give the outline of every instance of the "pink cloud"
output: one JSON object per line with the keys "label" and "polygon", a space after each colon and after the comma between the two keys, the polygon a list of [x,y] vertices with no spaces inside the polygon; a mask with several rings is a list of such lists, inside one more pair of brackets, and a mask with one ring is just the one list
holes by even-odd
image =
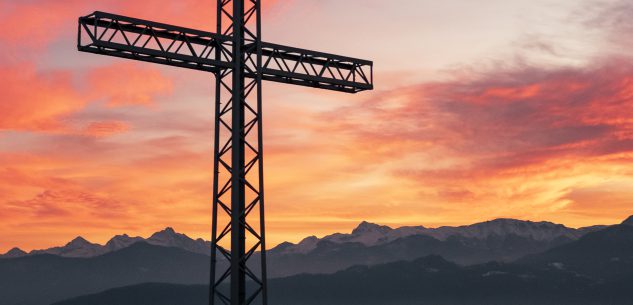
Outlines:
{"label": "pink cloud", "polygon": [[14,66],[0,67],[0,76],[3,80],[3,98],[0,102],[0,130],[20,130],[37,132],[79,134],[85,132],[92,136],[103,136],[126,131],[130,125],[125,122],[112,121],[90,123],[83,131],[70,120],[71,116],[82,111],[91,100],[95,101],[105,98],[109,107],[119,107],[131,105],[152,105],[155,99],[162,96],[171,95],[173,88],[172,81],[161,74],[159,70],[152,67],[145,67],[141,68],[135,65],[117,64],[91,70],[88,75],[88,85],[85,91],[74,87],[71,81],[71,73],[63,71],[37,72],[32,65],[27,64],[20,66]]}
{"label": "pink cloud", "polygon": [[150,105],[154,103],[154,98],[169,95],[173,92],[173,84],[171,79],[165,76],[155,67],[136,64],[125,62],[93,69],[89,72],[87,80],[90,85],[90,95],[95,98],[107,97],[107,105],[111,107],[116,107],[132,105]]}
{"label": "pink cloud", "polygon": [[0,130],[56,131],[61,131],[67,128],[64,118],[68,115],[82,109],[86,103],[72,87],[70,74],[66,72],[59,72],[37,73],[33,65],[21,65],[23,66],[0,67],[0,77],[3,82],[3,97],[0,101]]}
{"label": "pink cloud", "polygon": [[0,40],[11,45],[31,48],[36,47],[41,47],[66,34],[62,29],[67,28],[68,24],[76,20],[78,16],[74,16],[77,9],[82,9],[87,3],[83,1],[75,0],[67,1],[6,1],[0,2]]}
{"label": "pink cloud", "polygon": [[[36,0],[34,1],[6,1],[0,2],[0,40],[13,46],[28,47],[42,47],[63,36],[74,37],[76,28],[77,18],[97,10],[110,12],[138,18],[210,31],[215,31],[216,0],[186,0],[176,1],[162,0],[140,1],[125,1],[103,0],[92,1],[70,0],[65,1],[47,0]],[[270,0],[262,2],[264,13],[281,4],[286,4],[290,1]]]}
{"label": "pink cloud", "polygon": [[[332,113],[329,122],[336,121],[338,125],[322,127],[338,133],[350,133],[355,139],[354,147],[363,147],[363,143],[381,143],[383,147],[393,147],[388,156],[392,158],[396,154],[409,154],[411,150],[401,149],[404,144],[410,148],[441,147],[455,156],[467,158],[475,168],[496,170],[519,167],[546,162],[553,159],[571,157],[576,158],[630,151],[633,138],[633,121],[629,118],[633,110],[633,63],[617,60],[585,69],[563,69],[556,71],[548,71],[532,68],[507,71],[490,71],[477,79],[464,81],[458,79],[444,83],[427,83],[386,93],[359,106]],[[366,148],[374,149],[371,144]]]}
{"label": "pink cloud", "polygon": [[129,130],[130,126],[127,123],[119,121],[100,121],[91,123],[85,128],[84,133],[86,135],[96,137],[103,137],[121,133]]}

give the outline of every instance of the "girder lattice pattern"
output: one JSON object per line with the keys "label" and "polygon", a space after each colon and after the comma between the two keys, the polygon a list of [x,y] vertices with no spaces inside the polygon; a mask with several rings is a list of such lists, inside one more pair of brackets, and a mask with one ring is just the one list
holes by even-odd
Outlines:
{"label": "girder lattice pattern", "polygon": [[[79,28],[78,47],[80,51],[144,61],[210,72],[231,68],[231,51],[233,42],[228,27],[219,34],[133,18],[102,12],[96,12],[90,15],[79,18]],[[262,47],[262,79],[271,81],[353,93],[373,89],[373,63],[370,61],[320,52],[263,42]],[[249,58],[256,56],[257,47],[250,48],[246,45]],[[244,75],[248,78],[257,78],[256,73],[250,72]],[[255,61],[247,60],[247,65],[254,69]],[[215,52],[219,49],[222,56],[216,59]],[[226,17],[227,13],[221,12]]]}
{"label": "girder lattice pattern", "polygon": [[[218,0],[218,33],[231,38],[232,48],[230,57],[235,59],[231,68],[216,72],[216,111],[213,216],[212,220],[211,273],[210,303],[247,305],[252,303],[267,304],[265,235],[264,224],[263,152],[262,131],[262,80],[260,69],[262,60],[260,34],[260,0]],[[219,266],[217,258],[218,253],[230,263],[225,270],[216,270]],[[216,58],[221,59],[224,55],[221,48],[216,48]],[[230,235],[230,251],[223,246]],[[251,76],[247,80],[246,73]]]}
{"label": "girder lattice pattern", "polygon": [[263,79],[266,80],[285,83],[353,93],[373,89],[372,82],[372,63],[368,61],[341,56],[311,51],[269,43],[262,43],[263,64],[262,69]]}
{"label": "girder lattice pattern", "polygon": [[[79,26],[78,47],[80,51],[151,62],[211,72],[231,67],[231,38],[222,35],[149,21],[101,12],[96,12],[90,15],[79,18]],[[220,60],[216,60],[216,48],[220,48],[223,55]]]}

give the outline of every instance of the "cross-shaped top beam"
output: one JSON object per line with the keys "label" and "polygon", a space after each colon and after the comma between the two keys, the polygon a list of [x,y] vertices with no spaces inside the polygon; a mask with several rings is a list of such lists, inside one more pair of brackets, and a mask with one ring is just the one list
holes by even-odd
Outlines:
{"label": "cross-shaped top beam", "polygon": [[[229,36],[102,12],[97,11],[87,16],[79,18],[78,50],[82,51],[205,71],[214,72],[231,67],[231,56],[232,40]],[[353,93],[373,89],[373,62],[365,60],[291,47],[272,43],[262,42],[263,65],[262,70],[264,80]],[[246,62],[252,65],[252,71],[245,74],[246,77],[255,78],[255,62]],[[222,56],[220,60],[216,60],[216,49],[220,49]]]}

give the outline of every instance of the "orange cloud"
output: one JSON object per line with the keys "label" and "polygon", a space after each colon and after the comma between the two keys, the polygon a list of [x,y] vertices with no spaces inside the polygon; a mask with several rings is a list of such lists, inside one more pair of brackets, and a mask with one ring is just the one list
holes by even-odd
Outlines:
{"label": "orange cloud", "polygon": [[[154,21],[211,31],[215,31],[216,0],[191,0],[171,1],[167,0],[133,1],[98,0],[89,2],[78,0],[57,1],[51,0],[36,0],[32,1],[0,1],[0,41],[12,46],[31,47],[42,47],[60,38],[76,31],[77,18],[97,10],[111,12]],[[286,5],[291,1],[269,0],[263,2],[263,10],[264,14],[269,10],[282,5]]]}
{"label": "orange cloud", "polygon": [[62,30],[64,26],[71,22],[76,20],[75,11],[84,7],[82,4],[87,4],[83,1],[71,0],[69,1],[4,1],[0,2],[0,41],[14,46],[17,45],[24,47],[40,47],[55,40],[66,33]]}
{"label": "orange cloud", "polygon": [[37,73],[33,65],[21,65],[23,66],[0,67],[0,79],[2,79],[2,93],[3,97],[0,101],[0,130],[56,131],[61,131],[67,128],[64,117],[83,108],[85,103],[79,94],[72,88],[70,74],[66,72],[59,72]]}
{"label": "orange cloud", "polygon": [[149,65],[148,66],[129,63],[119,63],[91,70],[87,79],[90,85],[90,95],[95,98],[107,98],[107,105],[113,107],[133,105],[152,105],[154,98],[171,94],[173,90],[172,80],[163,75],[158,69]]}
{"label": "orange cloud", "polygon": [[[133,17],[165,23],[215,32],[216,28],[216,0],[187,0],[181,1],[153,0],[140,2],[136,1],[128,1],[120,3],[118,7],[113,7],[119,13]],[[266,14],[272,9],[292,2],[292,0],[264,0],[262,3],[262,13]]]}
{"label": "orange cloud", "polygon": [[[339,154],[355,167],[344,169],[347,173],[359,171],[366,176],[354,178],[367,181],[375,171],[374,181],[400,186],[391,195],[389,202],[399,202],[400,211],[408,205],[410,214],[440,205],[445,209],[441,213],[445,219],[483,219],[491,217],[513,217],[562,221],[569,220],[585,225],[590,223],[577,214],[576,201],[587,207],[593,199],[586,192],[576,196],[569,196],[574,190],[593,187],[603,179],[613,180],[630,188],[633,184],[622,171],[625,162],[633,156],[633,100],[632,89],[633,61],[613,59],[582,68],[547,69],[527,68],[488,71],[477,76],[438,83],[426,83],[376,94],[364,102],[324,114],[312,128],[336,138],[339,145]],[[618,203],[633,199],[619,187]],[[613,218],[622,217],[622,209],[603,214]],[[404,186],[418,192],[405,197]],[[420,214],[427,219],[431,216]]]}
{"label": "orange cloud", "polygon": [[94,122],[89,124],[85,129],[84,134],[95,137],[101,137],[108,136],[124,132],[130,129],[129,124],[123,122],[117,121],[101,121],[99,122]]}
{"label": "orange cloud", "polygon": [[[422,147],[429,145],[445,148],[460,156],[467,156],[473,161],[472,165],[482,169],[496,169],[513,168],[545,162],[560,157],[575,156],[579,158],[631,151],[633,121],[629,117],[633,110],[633,98],[632,89],[633,63],[619,60],[588,69],[569,69],[547,72],[535,70],[493,71],[479,79],[468,82],[431,83],[398,90],[385,95],[387,100],[379,99],[367,101],[364,105],[351,107],[342,114],[339,109],[326,118],[331,119],[338,118],[339,124],[329,128],[336,132],[349,133],[357,137],[356,141],[364,143],[378,141],[397,147],[409,142]],[[388,103],[394,99],[396,106],[380,107],[380,103]],[[407,150],[397,149],[392,153],[408,154]],[[495,75],[506,75],[502,79]]]}
{"label": "orange cloud", "polygon": [[[79,89],[73,87],[70,72],[61,71],[37,72],[33,65],[27,64],[20,66],[14,66],[0,67],[0,76],[3,80],[3,98],[0,102],[0,130],[20,130],[40,132],[71,133],[83,133],[75,125],[71,117],[84,109],[90,100],[89,95],[94,99],[107,98],[107,106],[116,107],[131,105],[151,105],[155,98],[171,94],[173,87],[171,80],[163,75],[157,70],[150,67],[140,68],[134,65],[119,64],[91,70],[89,78],[88,94]],[[126,131],[129,127],[127,123],[121,122],[107,121],[90,123],[85,129],[86,135],[97,136],[103,136]]]}
{"label": "orange cloud", "polygon": [[[112,231],[141,232],[146,235],[169,223],[203,235],[207,231],[206,221],[211,175],[209,153],[197,153],[185,148],[176,151],[171,147],[158,147],[153,143],[137,140],[134,145],[105,144],[102,140],[73,135],[59,135],[56,140],[61,144],[57,150],[35,155],[19,154],[0,154],[0,180],[12,182],[0,187],[0,217],[3,221],[1,226],[11,233],[4,237],[1,247],[20,244],[24,247],[45,247],[52,243],[64,243],[72,235],[82,234],[98,241],[105,241]],[[21,239],[26,234],[48,231],[45,239],[34,237],[28,239],[28,246]],[[81,149],[73,148],[67,149],[74,140]]]}

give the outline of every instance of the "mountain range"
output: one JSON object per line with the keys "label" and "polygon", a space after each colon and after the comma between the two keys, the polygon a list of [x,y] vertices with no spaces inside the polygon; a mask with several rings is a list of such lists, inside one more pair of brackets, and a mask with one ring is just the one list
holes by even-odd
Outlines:
{"label": "mountain range", "polygon": [[[538,254],[532,254],[510,263],[494,262],[465,266],[452,263],[437,255],[426,256],[409,261],[401,261],[369,266],[355,266],[330,274],[304,274],[269,280],[270,303],[282,305],[296,304],[313,305],[321,304],[408,305],[412,304],[429,305],[622,305],[633,304],[633,292],[630,288],[633,281],[633,223],[629,220],[619,225],[611,226],[587,234],[576,240]],[[53,305],[99,305],[103,304],[132,305],[165,305],[169,304],[190,305],[207,303],[208,285],[197,285],[145,284],[117,288],[56,303]]]}
{"label": "mountain range", "polygon": [[[462,268],[484,264],[493,261],[501,263],[532,259],[551,250],[578,243],[594,232],[601,232],[610,227],[600,226],[575,229],[547,222],[533,222],[508,219],[499,219],[466,226],[433,228],[415,227],[390,228],[385,226],[363,222],[349,234],[337,233],[320,238],[309,237],[296,244],[282,243],[268,251],[269,277],[282,282],[284,277],[308,274],[332,276],[358,265],[375,266],[399,262],[411,262],[424,257],[439,256],[448,263]],[[195,240],[168,228],[154,234],[147,239],[122,235],[116,236],[104,245],[93,244],[79,237],[64,246],[27,253],[14,249],[5,254],[0,260],[0,295],[5,305],[32,305],[45,304],[79,295],[94,293],[107,289],[151,282],[161,282],[177,284],[201,284],[209,282],[209,243],[201,239]],[[545,263],[564,268],[557,261]],[[38,293],[29,293],[34,287],[38,287]],[[633,224],[633,217],[624,222]],[[221,268],[225,261],[218,261]]]}
{"label": "mountain range", "polygon": [[[320,242],[335,244],[359,243],[365,246],[372,246],[383,245],[402,238],[412,236],[428,236],[441,241],[445,241],[453,237],[459,237],[483,240],[492,237],[503,238],[507,236],[514,236],[547,243],[559,240],[574,240],[589,232],[597,230],[605,226],[595,226],[576,229],[549,222],[535,222],[510,219],[498,219],[490,221],[457,227],[446,226],[435,228],[428,228],[421,226],[407,226],[394,229],[384,226],[362,221],[350,234],[336,233],[324,237],[320,239],[315,236],[307,237],[297,244],[285,242],[272,249],[280,254],[305,254],[315,250]],[[50,254],[65,257],[80,257],[85,258],[98,256],[125,248],[137,242],[144,242],[154,245],[180,248],[187,251],[209,255],[210,242],[200,239],[193,239],[184,234],[177,233],[173,228],[169,227],[146,238],[138,237],[131,237],[126,234],[113,236],[105,245],[92,243],[79,236],[62,246],[39,250],[34,250],[28,253],[18,248],[11,249],[0,258],[15,258],[29,255]]]}
{"label": "mountain range", "polygon": [[109,288],[131,285],[147,282],[158,282],[188,284],[196,284],[208,282],[209,276],[209,256],[194,253],[177,248],[157,246],[142,242],[138,242],[129,247],[99,256],[88,258],[70,258],[50,254],[32,255],[19,258],[7,259],[0,259],[0,304],[7,305],[42,305],[73,296],[97,292]]}
{"label": "mountain range", "polygon": [[49,254],[63,257],[86,258],[99,256],[126,248],[138,242],[144,242],[153,245],[168,247],[176,247],[190,252],[208,255],[210,247],[210,243],[201,239],[193,239],[184,234],[178,233],[171,227],[168,227],[163,230],[152,234],[149,238],[135,237],[131,237],[126,234],[118,235],[114,236],[104,245],[92,243],[79,236],[69,242],[65,245],[41,250],[34,250],[28,253],[16,247],[1,255],[0,258],[14,258],[32,255]]}

